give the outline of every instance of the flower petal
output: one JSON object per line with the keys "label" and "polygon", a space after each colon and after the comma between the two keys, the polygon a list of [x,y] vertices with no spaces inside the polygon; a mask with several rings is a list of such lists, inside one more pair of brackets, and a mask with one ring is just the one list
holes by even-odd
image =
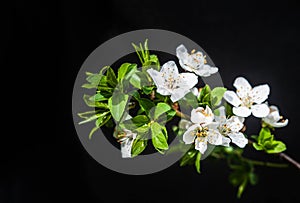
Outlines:
{"label": "flower petal", "polygon": [[200,151],[201,154],[204,154],[207,149],[207,140],[205,139],[202,140],[197,138],[195,141],[195,149]]}
{"label": "flower petal", "polygon": [[161,72],[163,78],[168,79],[171,77],[172,78],[177,78],[179,74],[178,69],[175,62],[173,61],[169,61],[165,63],[162,67],[160,71],[160,74]]}
{"label": "flower petal", "polygon": [[241,121],[238,116],[234,116],[230,117],[226,122],[226,126],[233,132],[237,132],[239,131],[243,128],[244,124]]}
{"label": "flower petal", "polygon": [[270,89],[268,85],[266,83],[265,85],[261,85],[254,87],[251,91],[252,101],[258,104],[260,104],[266,100],[267,99],[270,92]]}
{"label": "flower petal", "polygon": [[201,126],[199,125],[192,125],[192,127],[191,125],[183,135],[183,142],[184,140],[185,144],[189,144],[193,143],[196,136],[195,135],[195,129],[197,128],[201,128]]}
{"label": "flower petal", "polygon": [[131,151],[133,142],[137,135],[136,133],[130,133],[132,132],[127,130],[126,136],[128,136],[128,138],[124,140],[121,144],[121,152],[122,158],[131,158]]}
{"label": "flower petal", "polygon": [[216,67],[212,67],[209,65],[206,64],[204,65],[200,68],[199,69],[195,69],[194,72],[198,75],[202,77],[206,77],[210,76],[210,75],[215,73],[218,72],[218,68]]}
{"label": "flower petal", "polygon": [[161,87],[165,86],[164,85],[164,79],[161,75],[161,73],[151,68],[147,70],[148,73],[153,80],[155,84],[158,88]]}
{"label": "flower petal", "polygon": [[195,74],[191,73],[181,73],[180,76],[180,80],[179,84],[178,84],[181,89],[181,86],[184,86],[188,88],[189,89],[193,88],[198,82],[198,78]]}
{"label": "flower petal", "polygon": [[247,143],[248,143],[248,139],[244,137],[246,136],[243,135],[243,133],[239,132],[235,133],[229,133],[228,135],[231,139],[231,141],[239,147],[242,148],[244,148]]}
{"label": "flower petal", "polygon": [[186,47],[182,44],[180,45],[176,48],[176,56],[177,56],[179,60],[181,60],[187,57],[188,55],[188,53]]}
{"label": "flower petal", "polygon": [[204,124],[211,123],[213,121],[214,117],[214,116],[211,110],[207,105],[205,110],[203,107],[198,107],[197,109],[193,109],[191,113],[191,120],[193,123]]}
{"label": "flower petal", "polygon": [[162,95],[167,96],[167,95],[171,95],[171,91],[170,91],[167,89],[161,86],[159,86],[161,87],[157,86],[157,92]]}
{"label": "flower petal", "polygon": [[214,111],[217,111],[218,113],[218,115],[215,114],[215,120],[220,123],[222,123],[226,121],[226,115],[225,108],[226,107],[222,106],[220,107]]}
{"label": "flower petal", "polygon": [[233,107],[232,110],[235,115],[242,117],[247,117],[251,115],[251,110],[249,108],[242,106],[238,107]]}
{"label": "flower petal", "polygon": [[224,136],[222,136],[222,144],[220,145],[227,147],[231,146],[228,144],[232,141],[230,139]]}
{"label": "flower petal", "polygon": [[255,104],[257,105],[252,105],[251,109],[252,113],[255,117],[261,118],[265,117],[269,114],[270,110],[267,104]]}
{"label": "flower petal", "polygon": [[288,123],[288,119],[286,119],[281,122],[272,123],[271,126],[278,128],[285,127]]}
{"label": "flower petal", "polygon": [[223,98],[228,102],[234,106],[237,107],[242,103],[241,101],[235,92],[231,91],[229,91],[227,90],[224,94]]}
{"label": "flower petal", "polygon": [[210,129],[209,129],[207,137],[208,142],[211,144],[216,145],[221,145],[222,143],[222,139],[223,141],[222,137],[223,137],[219,132],[218,130]]}
{"label": "flower petal", "polygon": [[241,98],[246,97],[250,92],[252,88],[248,81],[243,77],[240,77],[236,78],[233,84],[233,85],[237,90],[237,95]]}
{"label": "flower petal", "polygon": [[171,102],[175,102],[181,99],[188,93],[189,93],[189,89],[185,89],[177,88],[179,89],[175,89],[172,91],[170,99],[173,101]]}

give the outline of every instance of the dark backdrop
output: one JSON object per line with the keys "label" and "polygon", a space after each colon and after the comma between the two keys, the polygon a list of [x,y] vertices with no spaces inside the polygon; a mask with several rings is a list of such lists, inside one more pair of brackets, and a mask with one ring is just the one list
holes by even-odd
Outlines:
{"label": "dark backdrop", "polygon": [[[25,1],[14,1],[7,19],[6,40],[4,40],[4,57],[14,66],[32,68],[38,77],[52,76],[50,81],[43,85],[43,97],[34,99],[36,103],[50,100],[50,105],[40,109],[39,113],[43,112],[43,117],[55,117],[43,126],[43,131],[38,131],[33,124],[32,130],[26,132],[38,133],[38,137],[34,140],[29,136],[21,136],[11,159],[3,163],[5,171],[1,174],[0,202],[135,202],[164,202],[172,200],[176,202],[200,202],[207,201],[238,202],[235,197],[236,191],[227,181],[228,170],[225,163],[202,161],[202,175],[196,174],[193,167],[180,168],[177,163],[165,170],[158,173],[144,176],[129,176],[116,173],[101,166],[83,148],[76,134],[72,119],[71,104],[73,83],[80,67],[88,55],[103,42],[124,32],[146,28],[157,28],[173,31],[186,36],[200,45],[209,55],[218,67],[226,87],[231,88],[233,80],[240,75],[246,76],[253,85],[267,83],[271,86],[270,103],[278,105],[282,114],[291,120],[287,128],[277,130],[277,136],[289,146],[286,153],[300,161],[298,125],[299,121],[299,103],[297,99],[299,78],[297,73],[300,55],[299,48],[300,43],[299,8],[295,1],[265,2],[259,1],[239,2],[219,1],[167,1],[147,0],[149,1],[114,1],[29,2]],[[256,171],[261,179],[256,187],[248,186],[240,202],[299,202],[299,171],[292,167],[285,169],[276,169],[257,167]],[[250,149],[246,149],[247,155],[258,158],[266,158],[262,153],[255,153]],[[248,133],[256,133],[259,128],[253,127]],[[55,126],[55,133],[50,130]],[[32,94],[34,90],[26,90]],[[18,59],[13,58],[18,53]],[[250,124],[256,122],[251,120]]]}

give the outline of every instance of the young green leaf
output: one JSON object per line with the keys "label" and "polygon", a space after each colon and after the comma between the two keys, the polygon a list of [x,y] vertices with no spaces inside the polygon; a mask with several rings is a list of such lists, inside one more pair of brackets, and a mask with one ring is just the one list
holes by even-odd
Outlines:
{"label": "young green leaf", "polygon": [[147,115],[149,112],[155,105],[151,100],[145,98],[141,98],[139,99],[138,100],[139,104],[142,110],[143,109],[146,113]]}
{"label": "young green leaf", "polygon": [[117,122],[120,121],[121,118],[125,110],[125,108],[127,104],[129,96],[126,94],[119,92],[115,92],[112,97],[109,98],[108,103],[109,108],[113,117]]}
{"label": "young green leaf", "polygon": [[211,92],[211,103],[213,107],[214,107],[219,105],[223,97],[223,96],[227,89],[223,87],[218,87],[214,88]]}
{"label": "young green leaf", "polygon": [[186,152],[182,158],[181,158],[180,162],[180,166],[184,166],[186,165],[195,163],[195,155],[196,155],[198,151],[193,147],[195,146],[192,146],[192,148]]}
{"label": "young green leaf", "polygon": [[166,137],[163,132],[163,127],[161,126],[156,122],[155,122],[151,124],[152,142],[154,147],[161,153],[164,152],[160,150],[166,150],[168,149],[168,145]]}
{"label": "young green leaf", "polygon": [[103,109],[108,109],[108,105],[105,103],[100,102],[96,101],[91,101],[90,98],[91,96],[84,94],[83,99],[87,106],[91,107],[95,107]]}
{"label": "young green leaf", "polygon": [[143,152],[147,145],[147,140],[139,139],[138,138],[134,140],[131,151],[132,157],[134,157],[138,155]]}
{"label": "young green leaf", "polygon": [[286,146],[282,141],[278,141],[274,140],[272,143],[272,147],[270,149],[266,149],[266,152],[271,154],[274,153],[280,153],[286,150]]}
{"label": "young green leaf", "polygon": [[100,127],[95,126],[90,132],[88,138],[91,139],[93,135],[99,128]]}
{"label": "young green leaf", "polygon": [[118,72],[118,76],[117,81],[120,82],[125,76],[128,70],[128,67],[132,64],[128,63],[124,63],[119,67]]}
{"label": "young green leaf", "polygon": [[199,174],[200,172],[200,164],[201,154],[199,151],[196,156],[195,163],[196,170]]}
{"label": "young green leaf", "polygon": [[155,120],[159,118],[158,117],[170,110],[171,110],[171,108],[168,104],[164,103],[158,103],[156,107],[155,106],[154,115],[153,119]]}
{"label": "young green leaf", "polygon": [[113,69],[110,67],[107,69],[106,75],[107,79],[107,83],[112,87],[113,87],[113,88],[117,86],[118,82],[115,74]]}
{"label": "young green leaf", "polygon": [[93,102],[98,101],[104,101],[109,99],[107,98],[103,95],[100,93],[98,93],[94,95],[89,98],[90,101],[95,101]]}

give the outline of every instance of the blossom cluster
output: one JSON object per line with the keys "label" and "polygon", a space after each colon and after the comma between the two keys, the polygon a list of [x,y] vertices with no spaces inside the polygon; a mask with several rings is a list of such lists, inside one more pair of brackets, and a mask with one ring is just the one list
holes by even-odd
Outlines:
{"label": "blossom cluster", "polygon": [[[273,105],[270,106],[266,101],[270,93],[270,89],[269,85],[265,84],[253,87],[249,83],[244,77],[237,77],[232,85],[236,88],[236,92],[229,90],[225,92],[223,98],[234,107],[232,109],[234,115],[228,117],[225,113],[225,107],[221,106],[217,109],[218,115],[215,115],[209,106],[196,108],[191,111],[190,121],[186,120],[180,121],[186,123],[186,131],[183,135],[183,143],[190,144],[194,143],[195,149],[200,151],[201,154],[204,154],[209,144],[215,146],[220,145],[228,147],[231,142],[243,149],[248,142],[248,140],[242,132],[244,120],[251,115],[262,119],[262,122],[272,127],[283,127],[288,124],[288,120],[283,120],[277,107]],[[159,71],[152,68],[147,70],[155,85],[158,93],[165,96],[170,96],[171,102],[176,102],[182,99],[187,93],[191,92],[198,96],[199,93],[195,87],[198,83],[198,76],[203,77],[208,77],[218,72],[218,68],[207,64],[206,56],[202,52],[193,50],[189,53],[184,45],[177,46],[176,53],[180,65],[186,72],[180,73],[176,64],[174,61],[169,61],[164,64]],[[133,136],[132,132],[125,129],[123,133],[127,134],[132,139],[125,139],[121,146],[123,157],[130,157]]]}

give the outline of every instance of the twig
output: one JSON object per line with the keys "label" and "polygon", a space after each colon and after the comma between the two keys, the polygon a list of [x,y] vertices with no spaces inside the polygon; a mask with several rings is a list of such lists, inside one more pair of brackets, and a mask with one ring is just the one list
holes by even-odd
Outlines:
{"label": "twig", "polygon": [[[293,165],[300,170],[300,163],[299,163],[295,160],[291,158],[291,157],[286,154],[282,152],[278,154],[279,156],[280,157],[284,159],[289,162],[289,163]],[[251,144],[251,146],[254,142],[252,140],[248,139],[248,144]]]}

